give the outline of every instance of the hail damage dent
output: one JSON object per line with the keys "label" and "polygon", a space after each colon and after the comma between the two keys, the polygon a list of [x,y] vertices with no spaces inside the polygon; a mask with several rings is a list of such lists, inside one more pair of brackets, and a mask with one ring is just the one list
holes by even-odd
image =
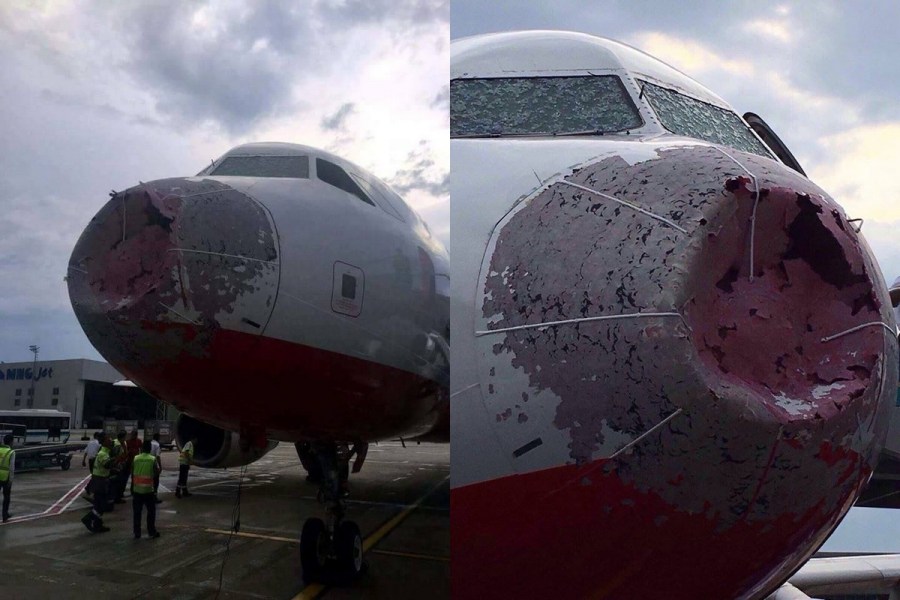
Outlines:
{"label": "hail damage dent", "polygon": [[[769,521],[794,515],[796,536],[819,534],[801,527],[812,513],[840,515],[872,469],[883,433],[883,383],[896,376],[896,347],[880,324],[893,322],[874,284],[880,277],[867,248],[835,202],[810,181],[763,157],[706,146],[682,146],[659,150],[655,158],[630,165],[617,155],[584,165],[527,199],[494,234],[494,251],[485,267],[481,312],[491,329],[535,325],[492,335],[492,354],[508,356],[513,367],[527,373],[532,394],[549,389],[559,400],[552,426],[568,434],[570,460],[577,465],[599,460],[604,468],[581,481],[584,486],[610,484],[606,474],[687,514],[707,514],[720,532],[746,521]],[[529,407],[511,400],[497,415],[498,424],[520,411],[526,421]],[[568,184],[573,183],[640,207],[658,219]],[[504,398],[503,379],[488,377],[496,398]],[[867,323],[876,324],[823,343],[824,338]],[[598,321],[600,317],[639,313],[658,315]],[[575,323],[539,328],[536,324],[576,319]]]}
{"label": "hail damage dent", "polygon": [[273,226],[264,208],[251,198],[216,180],[176,177],[143,184],[113,195],[85,230],[75,248],[70,261],[70,295],[78,317],[95,346],[112,364],[133,364],[137,361],[166,362],[185,355],[205,356],[216,329],[236,324],[265,323],[278,282],[277,243]]}

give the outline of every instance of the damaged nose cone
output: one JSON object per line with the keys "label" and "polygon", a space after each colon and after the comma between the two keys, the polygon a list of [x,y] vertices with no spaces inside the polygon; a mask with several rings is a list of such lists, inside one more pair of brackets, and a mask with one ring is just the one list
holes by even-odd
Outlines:
{"label": "damaged nose cone", "polygon": [[[793,421],[829,419],[846,409],[869,389],[877,391],[882,370],[880,365],[885,348],[885,332],[893,328],[881,309],[885,299],[877,297],[865,246],[840,209],[826,196],[794,187],[757,182],[743,176],[725,181],[725,191],[733,197],[714,225],[706,230],[705,249],[697,256],[702,266],[690,286],[696,291],[684,306],[684,315],[692,331],[692,340],[706,369],[706,381],[717,394],[729,395],[737,387],[763,405],[784,428],[783,440],[793,440]],[[867,401],[875,408],[877,399],[871,394]]]}
{"label": "damaged nose cone", "polygon": [[184,355],[203,356],[218,329],[227,329],[260,334],[271,312],[278,281],[277,242],[274,226],[265,208],[253,199],[215,180],[175,177],[143,184],[115,194],[91,221],[74,248],[69,264],[68,281],[70,300],[81,325],[94,346],[111,364],[131,375],[143,364],[152,365]]}
{"label": "damaged nose cone", "polygon": [[[564,567],[546,572],[547,581],[572,580],[572,596],[620,598],[657,597],[659,581],[680,581],[678,598],[760,598],[780,584],[820,545],[852,505],[874,468],[886,434],[887,414],[896,392],[898,360],[895,324],[886,287],[869,248],[836,203],[809,180],[766,158],[710,146],[679,146],[592,161],[548,183],[517,205],[494,229],[482,267],[477,337],[485,410],[498,416],[491,426],[517,472],[516,486],[490,482],[456,490],[460,518],[481,524],[478,536],[457,543],[461,571],[476,573],[489,564],[491,580],[514,596],[536,593],[516,587],[524,566],[480,548],[481,541],[529,528],[521,556],[567,556]],[[553,515],[571,536],[543,527],[543,515]],[[604,576],[582,577],[596,571],[596,556],[604,557]],[[484,494],[484,506],[462,494]],[[643,576],[647,564],[653,564],[654,579]]]}

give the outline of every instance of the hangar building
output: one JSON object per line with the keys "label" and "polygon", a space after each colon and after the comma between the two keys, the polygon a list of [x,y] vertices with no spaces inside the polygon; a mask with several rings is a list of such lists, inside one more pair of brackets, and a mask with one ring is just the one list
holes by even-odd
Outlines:
{"label": "hangar building", "polygon": [[156,418],[156,400],[138,387],[112,385],[126,378],[106,362],[84,359],[7,363],[0,362],[0,410],[29,409],[51,409],[68,412],[72,415],[72,428],[100,428],[104,419],[144,420]]}

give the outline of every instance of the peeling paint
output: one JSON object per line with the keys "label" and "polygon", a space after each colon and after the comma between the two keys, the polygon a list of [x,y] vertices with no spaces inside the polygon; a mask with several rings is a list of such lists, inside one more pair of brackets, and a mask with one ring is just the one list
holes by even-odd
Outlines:
{"label": "peeling paint", "polygon": [[[819,187],[770,160],[734,151],[741,164],[751,170],[760,188],[755,228],[754,279],[750,281],[750,218],[756,198],[746,171],[714,147],[689,146],[659,150],[656,158],[630,164],[615,155],[574,169],[564,180],[619,198],[681,226],[685,234],[656,219],[570,185],[551,183],[525,202],[496,232],[494,250],[485,263],[481,312],[492,330],[576,319],[566,326],[509,330],[491,337],[491,354],[528,374],[530,393],[550,389],[560,400],[551,426],[569,434],[569,462],[588,465],[648,431],[680,407],[684,413],[613,460],[612,469],[622,481],[692,514],[708,513],[720,529],[813,509],[833,515],[874,466],[876,441],[884,429],[878,422],[880,384],[886,345],[883,328],[868,327],[823,345],[823,336],[887,317],[873,286],[874,263],[843,213]],[[676,312],[685,320],[651,317],[629,320],[582,320],[611,315]],[[833,465],[820,458],[819,442],[825,438],[845,449]],[[500,399],[510,392],[497,380],[491,392]]]}
{"label": "peeling paint", "polygon": [[[277,246],[274,229],[261,205],[219,181],[173,178],[140,185],[116,194],[92,221],[74,249],[71,263],[87,271],[83,280],[70,283],[70,293],[79,319],[88,334],[103,339],[103,354],[110,362],[129,364],[161,364],[185,354],[203,356],[216,330],[248,317],[255,322],[265,322],[277,283]],[[169,330],[166,325],[183,323],[199,326],[190,336],[183,329]]]}

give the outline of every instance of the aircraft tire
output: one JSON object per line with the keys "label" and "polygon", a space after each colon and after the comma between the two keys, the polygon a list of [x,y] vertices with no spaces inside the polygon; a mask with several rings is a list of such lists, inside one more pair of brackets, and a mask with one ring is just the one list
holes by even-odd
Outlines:
{"label": "aircraft tire", "polygon": [[328,562],[328,547],[329,543],[327,529],[323,520],[318,518],[308,518],[304,524],[301,535],[301,542],[300,553],[304,580],[308,583],[321,580]]}
{"label": "aircraft tire", "polygon": [[359,526],[353,521],[343,521],[335,533],[335,545],[338,567],[344,579],[351,581],[359,578],[364,569],[363,554],[363,544]]}

